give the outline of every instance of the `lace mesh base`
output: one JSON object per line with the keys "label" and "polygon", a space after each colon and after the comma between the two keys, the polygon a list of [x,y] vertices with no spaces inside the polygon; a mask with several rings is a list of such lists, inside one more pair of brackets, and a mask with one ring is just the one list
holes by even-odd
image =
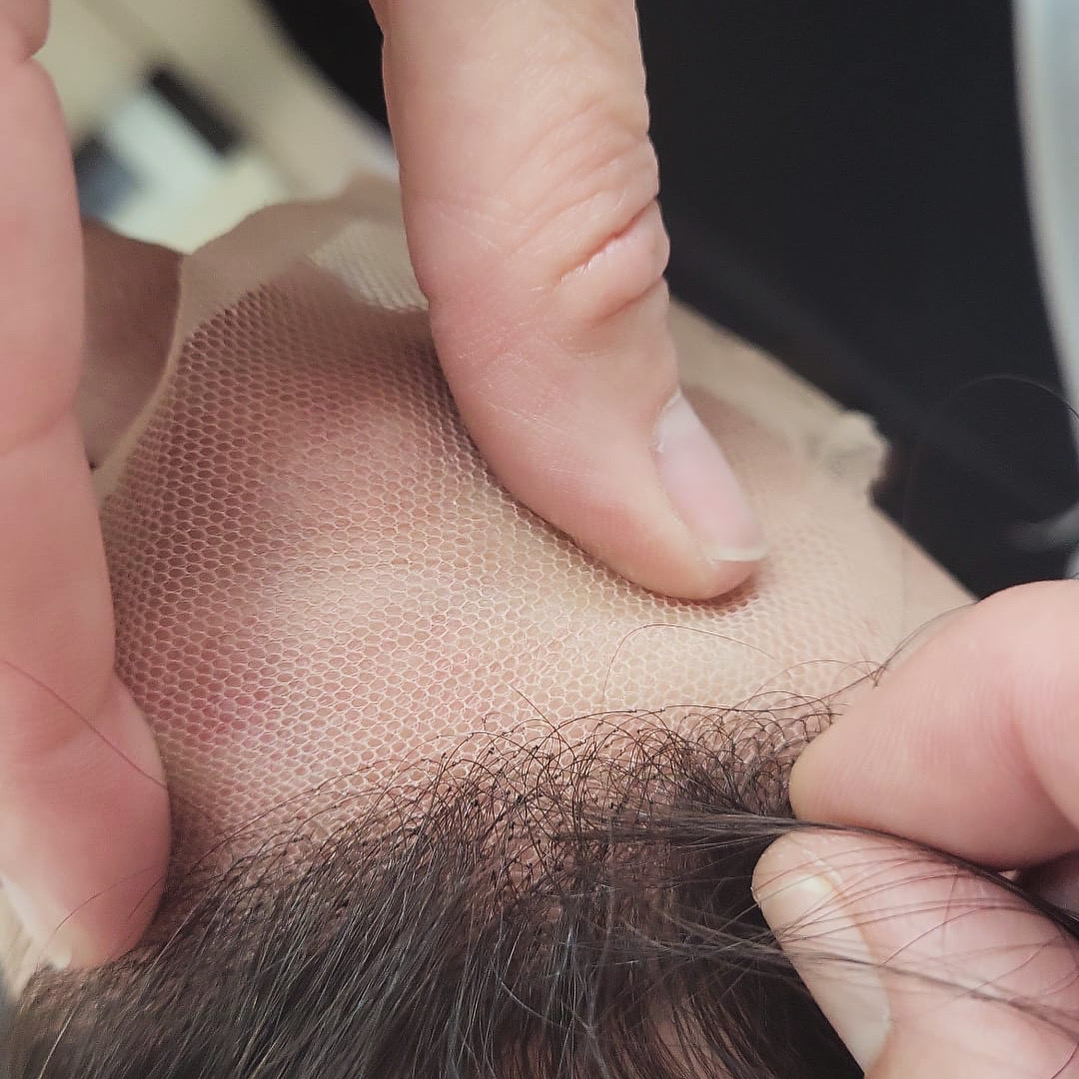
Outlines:
{"label": "lace mesh base", "polygon": [[[810,451],[839,420],[836,410],[761,359],[682,313],[675,320],[694,404],[723,440],[762,518],[774,552],[751,585],[722,601],[696,605],[658,598],[617,579],[516,503],[491,478],[458,421],[432,349],[425,311],[396,225],[377,216],[339,227],[309,255],[261,257],[274,273],[260,284],[257,257],[226,301],[191,315],[173,353],[170,373],[102,509],[117,610],[119,669],[157,731],[175,799],[180,861],[314,786],[350,773],[352,787],[375,789],[399,776],[418,775],[444,750],[477,731],[542,737],[555,723],[571,738],[603,722],[594,713],[755,702],[782,710],[794,695],[825,695],[889,655],[910,629],[963,595],[867,507],[863,485],[839,478]],[[190,267],[185,288],[203,288],[224,256],[212,249]],[[246,235],[273,247],[274,216],[267,214]],[[303,815],[309,803],[301,797],[281,812]],[[764,417],[746,415],[756,392]]]}

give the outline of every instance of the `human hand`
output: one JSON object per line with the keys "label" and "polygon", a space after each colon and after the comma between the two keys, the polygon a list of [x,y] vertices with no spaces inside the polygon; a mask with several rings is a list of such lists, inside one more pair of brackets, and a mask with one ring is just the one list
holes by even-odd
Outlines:
{"label": "human hand", "polygon": [[[1015,887],[898,841],[842,831],[797,831],[774,844],[757,865],[755,893],[779,941],[855,1058],[873,1079],[925,1076],[1079,1076],[1079,942]],[[1079,673],[1073,654],[1079,623],[1079,585],[1069,581],[1016,588],[985,601],[947,625],[805,751],[792,773],[791,801],[801,819],[897,834],[991,869],[1020,869],[1037,894],[1079,910],[1079,726]]]}
{"label": "human hand", "polygon": [[726,460],[679,391],[676,355],[668,327],[668,293],[663,279],[669,247],[657,202],[659,169],[648,135],[648,111],[634,0],[470,0],[375,0],[373,6],[385,33],[386,93],[398,157],[409,246],[419,282],[429,300],[434,337],[444,371],[470,435],[496,475],[514,495],[620,573],[648,589],[681,597],[710,599],[740,584],[763,555],[763,539]]}
{"label": "human hand", "polygon": [[[741,583],[762,553],[762,537],[724,458],[677,390],[676,360],[667,327],[666,238],[657,205],[657,167],[648,137],[643,77],[632,0],[535,0],[520,4],[385,0],[377,5],[387,38],[387,80],[413,254],[449,382],[470,432],[495,471],[512,492],[617,570],[644,586],[686,597],[712,597]],[[56,961],[92,965],[136,941],[154,913],[168,856],[168,805],[150,729],[113,671],[113,633],[109,586],[86,462],[87,449],[74,407],[83,349],[83,284],[76,203],[68,146],[52,86],[31,58],[44,40],[48,18],[45,0],[0,0],[0,136],[10,163],[0,193],[0,342],[0,498],[7,512],[0,533],[0,868],[7,894]],[[89,413],[106,428],[117,417],[108,397],[89,395]]]}

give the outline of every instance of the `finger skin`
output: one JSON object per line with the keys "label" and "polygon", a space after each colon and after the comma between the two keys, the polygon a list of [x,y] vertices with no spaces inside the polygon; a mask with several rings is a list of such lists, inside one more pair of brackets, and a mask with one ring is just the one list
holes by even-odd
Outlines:
{"label": "finger skin", "polygon": [[981,864],[1009,869],[1037,864],[1079,848],[1079,663],[1075,662],[1079,632],[1079,584],[1068,581],[1023,586],[995,595],[956,617],[862,699],[804,752],[791,773],[791,801],[800,818],[879,829],[948,850]]}
{"label": "finger skin", "polygon": [[677,359],[668,326],[669,297],[663,276],[670,248],[657,203],[658,167],[649,136],[644,76],[633,0],[383,0],[374,5],[384,30],[387,98],[398,157],[408,237],[418,279],[430,302],[433,333],[446,376],[471,435],[498,477],[516,496],[621,573],[654,590],[692,598],[714,597],[742,582],[761,555],[762,538],[734,479],[715,483],[707,526],[676,511],[657,470],[657,422],[678,389]]}
{"label": "finger skin", "polygon": [[39,45],[47,16],[46,5],[6,2],[0,5],[0,137],[6,166],[0,171],[0,597],[0,877],[34,900],[37,931],[54,955],[79,965],[98,962],[130,946],[153,915],[168,852],[168,808],[160,764],[146,725],[113,673],[113,631],[109,587],[81,436],[71,408],[79,374],[82,327],[81,249],[70,158],[58,105],[49,80],[28,55]]}
{"label": "finger skin", "polygon": [[[762,858],[754,876],[754,892],[781,945],[869,1079],[917,1079],[921,1077],[976,1076],[980,1079],[1074,1079],[1079,1073],[1076,1049],[1079,1032],[1079,946],[1074,939],[1002,887],[896,841],[853,835],[800,832],[777,841]],[[807,875],[822,884],[806,895],[797,886]]]}
{"label": "finger skin", "polygon": [[49,6],[47,0],[0,0],[0,63],[5,69],[15,63],[20,62],[40,49],[44,42],[48,26]]}

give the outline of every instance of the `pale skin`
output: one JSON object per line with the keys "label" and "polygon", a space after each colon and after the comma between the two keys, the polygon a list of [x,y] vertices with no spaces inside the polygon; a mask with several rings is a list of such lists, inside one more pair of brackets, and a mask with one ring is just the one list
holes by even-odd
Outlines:
{"label": "pale skin", "polygon": [[[645,157],[639,58],[628,44],[631,7],[621,4],[572,5],[519,4],[522,34],[499,18],[497,5],[470,5],[471,24],[449,6],[402,2],[379,10],[390,40],[388,61],[413,258],[429,298],[443,362],[473,436],[507,487],[619,569],[650,587],[685,596],[715,595],[738,582],[752,561],[709,560],[683,519],[644,508],[647,541],[625,550],[626,517],[595,512],[596,503],[641,506],[640,471],[657,418],[679,382],[660,281],[666,253]],[[0,872],[30,891],[63,875],[74,892],[112,891],[79,930],[85,949],[74,961],[91,964],[113,954],[117,925],[167,861],[167,806],[161,794],[131,780],[131,765],[161,776],[150,733],[114,674],[110,600],[83,441],[73,409],[83,348],[81,250],[66,144],[51,87],[29,58],[45,33],[45,6],[5,0],[0,5],[0,134],[12,163],[0,188],[0,297],[0,495],[7,510],[0,526],[0,810]],[[955,620],[821,739],[794,770],[794,805],[805,816],[884,828],[999,866],[1039,864],[1075,850],[1079,810],[1073,802],[1075,676],[1069,663],[1079,595],[1071,585],[1051,585],[1003,596]],[[580,137],[549,157],[567,171],[516,186],[532,215],[504,202],[506,180],[528,173],[519,156],[474,167],[484,134],[473,110],[490,96],[501,97],[526,146],[561,128],[563,99],[570,117],[596,116],[596,140]],[[897,1021],[872,1064],[875,1077],[953,1072],[982,1043],[974,1014],[968,1042],[939,1042],[939,1030]],[[1059,1067],[1061,1046],[1020,1015],[1001,1034],[1000,1011],[990,1010],[983,1022],[1003,1042],[996,1074],[1009,1075],[1018,1047],[1032,1075],[1040,1061]],[[615,438],[571,440],[579,473],[568,485],[528,470],[581,428],[595,431],[599,413]],[[528,56],[538,73],[589,70],[583,102],[555,79],[526,94],[519,56]],[[1001,914],[978,928],[987,949],[1017,933],[1014,919]],[[899,916],[879,923],[885,953],[906,931]],[[550,191],[586,177],[567,204],[550,205]],[[841,892],[845,869],[833,846],[813,852],[835,868]],[[1031,990],[1046,974],[1028,966],[1012,988]],[[571,151],[599,141],[601,161],[576,161]],[[439,91],[464,78],[445,117]],[[460,64],[457,45],[497,61]],[[424,190],[414,177],[444,177],[446,189]],[[480,146],[451,137],[455,116]],[[790,865],[778,848],[761,876]],[[738,541],[749,551],[758,538],[748,523]],[[1079,1002],[1068,997],[1057,1005],[1079,1013]],[[609,115],[595,103],[621,102]],[[524,104],[506,98],[519,85]],[[443,142],[462,148],[457,161]]]}
{"label": "pale skin", "polygon": [[[1069,581],[1031,585],[999,594],[962,613],[803,754],[792,772],[792,803],[804,818],[880,829],[944,849],[997,869],[1049,866],[1031,876],[1031,883],[1060,904],[1079,910],[1079,882],[1074,853],[1079,845],[1079,806],[1076,795],[1079,683],[1072,655],[1079,624],[1079,584]],[[776,843],[757,868],[757,893],[773,926],[781,930],[806,916],[834,929],[837,910],[865,924],[866,943],[856,954],[989,990],[996,998],[1032,1003],[1064,1017],[1073,1033],[1079,1014],[1078,948],[1040,918],[958,875],[944,874],[885,841],[806,835]],[[934,986],[885,979],[881,991],[837,994],[835,978],[808,983],[872,1079],[925,1075],[1076,1076],[1075,1037],[1056,1032],[1028,1013],[969,998],[949,984]],[[807,874],[826,878],[833,897],[808,904],[789,885]]]}
{"label": "pale skin", "polygon": [[[646,132],[647,112],[632,4],[404,2],[377,5],[387,38],[387,73],[414,257],[431,303],[446,371],[474,436],[495,470],[519,497],[619,571],[656,590],[687,596],[719,595],[745,579],[762,553],[762,537],[717,449],[704,437],[703,452],[725,478],[698,492],[705,535],[672,509],[652,454],[656,423],[679,385],[667,324],[666,239],[655,202],[658,175]],[[0,499],[7,510],[0,531],[0,710],[3,714],[3,814],[13,825],[0,840],[0,877],[15,865],[28,892],[78,878],[89,893],[127,877],[141,891],[167,861],[167,819],[163,802],[136,793],[91,727],[145,771],[158,770],[149,733],[113,672],[112,611],[84,450],[73,410],[84,339],[81,243],[69,149],[52,85],[32,58],[48,32],[45,0],[0,0],[0,138],[8,164],[0,190],[0,342]],[[131,896],[121,887],[86,929],[87,961],[102,958]]]}

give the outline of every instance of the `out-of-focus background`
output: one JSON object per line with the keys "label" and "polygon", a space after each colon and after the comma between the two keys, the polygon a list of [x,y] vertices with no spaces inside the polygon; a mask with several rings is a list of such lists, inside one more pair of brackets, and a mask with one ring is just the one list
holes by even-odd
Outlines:
{"label": "out-of-focus background", "polygon": [[51,33],[40,58],[57,85],[74,151],[83,212],[104,220],[126,234],[188,250],[219,234],[260,206],[285,199],[316,197],[334,193],[358,170],[393,171],[393,155],[386,132],[333,89],[300,54],[259,3],[246,0],[53,0]]}
{"label": "out-of-focus background", "polygon": [[[872,414],[894,446],[891,470],[878,491],[878,502],[972,589],[982,594],[1019,581],[1060,576],[1079,566],[1079,475],[1073,434],[1041,285],[1025,174],[1012,0],[907,0],[895,6],[854,0],[729,0],[638,0],[655,138],[662,166],[664,211],[674,246],[669,278],[676,294],[768,350],[849,406]],[[378,30],[364,0],[53,0],[53,32],[42,58],[58,84],[68,120],[84,211],[130,234],[190,249],[269,201],[331,193],[358,169],[393,170],[381,93]]]}

